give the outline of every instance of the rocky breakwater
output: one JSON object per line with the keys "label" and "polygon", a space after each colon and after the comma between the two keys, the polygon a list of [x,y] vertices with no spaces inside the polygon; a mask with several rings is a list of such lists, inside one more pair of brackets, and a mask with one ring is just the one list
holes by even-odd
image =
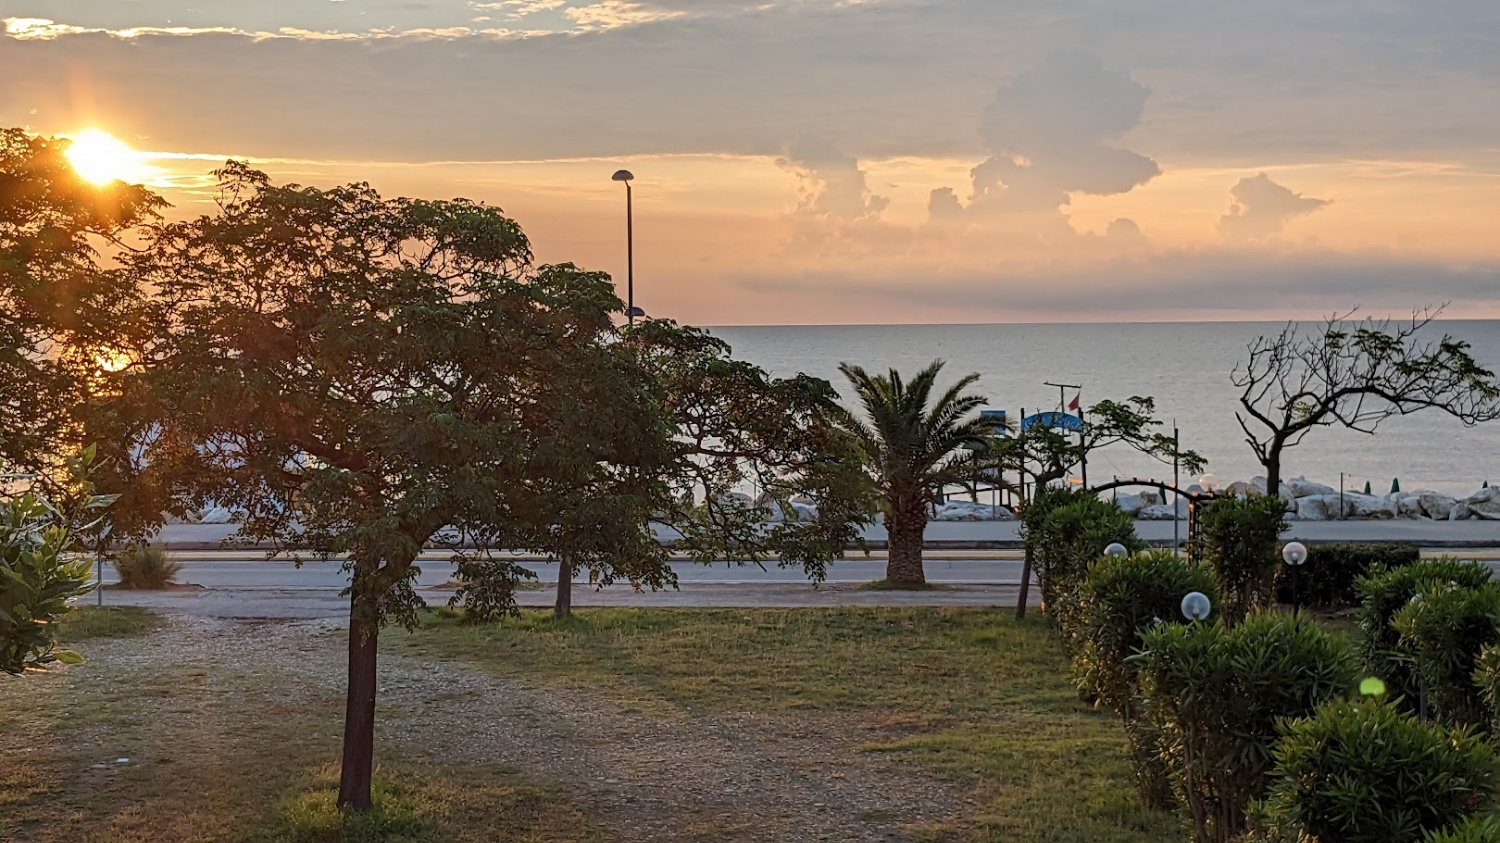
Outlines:
{"label": "rocky breakwater", "polygon": [[[1398,491],[1382,496],[1345,491],[1298,476],[1280,483],[1277,492],[1287,502],[1288,516],[1294,520],[1319,521],[1348,519],[1373,520],[1402,518],[1441,521],[1453,521],[1473,519],[1500,520],[1500,488],[1486,487],[1465,498],[1458,498],[1431,490]],[[1115,499],[1121,509],[1142,520],[1169,519],[1174,518],[1172,507],[1161,503],[1157,491],[1148,491],[1138,494],[1120,495]],[[1268,494],[1266,477],[1256,477],[1246,481],[1235,481],[1224,488],[1229,495]],[[1179,503],[1179,517],[1185,517],[1186,504],[1185,499]],[[1195,493],[1202,490],[1192,485],[1184,491]]]}

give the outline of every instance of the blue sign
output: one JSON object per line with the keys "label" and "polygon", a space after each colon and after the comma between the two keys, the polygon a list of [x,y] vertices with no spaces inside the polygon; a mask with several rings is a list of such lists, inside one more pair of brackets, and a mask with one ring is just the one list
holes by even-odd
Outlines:
{"label": "blue sign", "polygon": [[986,422],[991,423],[994,427],[994,434],[1001,436],[1005,436],[1010,435],[1007,426],[1007,414],[1005,409],[997,409],[995,410],[981,410],[979,414],[980,420]]}
{"label": "blue sign", "polygon": [[1021,429],[1026,430],[1035,426],[1072,431],[1078,431],[1082,429],[1082,419],[1078,416],[1056,411],[1049,411],[1032,415],[1024,418],[1021,423]]}

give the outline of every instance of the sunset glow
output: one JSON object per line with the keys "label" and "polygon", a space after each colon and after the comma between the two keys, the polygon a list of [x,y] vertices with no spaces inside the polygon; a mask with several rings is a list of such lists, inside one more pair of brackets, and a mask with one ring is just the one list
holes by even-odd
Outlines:
{"label": "sunset glow", "polygon": [[130,183],[138,183],[146,180],[150,170],[141,155],[113,136],[99,129],[89,128],[75,135],[67,152],[69,161],[82,178],[97,185],[104,185],[119,181]]}

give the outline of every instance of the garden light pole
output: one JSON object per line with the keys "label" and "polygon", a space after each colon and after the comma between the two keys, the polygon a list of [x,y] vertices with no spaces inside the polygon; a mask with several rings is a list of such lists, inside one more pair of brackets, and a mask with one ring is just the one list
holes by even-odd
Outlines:
{"label": "garden light pole", "polygon": [[1307,549],[1301,542],[1288,542],[1283,548],[1282,553],[1283,560],[1291,569],[1292,581],[1291,585],[1292,591],[1292,600],[1294,612],[1299,608],[1298,593],[1298,570],[1307,557]]}
{"label": "garden light pole", "polygon": [[633,326],[636,315],[644,315],[635,307],[633,297],[633,209],[631,182],[635,176],[628,170],[622,169],[613,173],[612,180],[624,183],[626,192],[627,206],[627,303],[626,313],[629,325]]}

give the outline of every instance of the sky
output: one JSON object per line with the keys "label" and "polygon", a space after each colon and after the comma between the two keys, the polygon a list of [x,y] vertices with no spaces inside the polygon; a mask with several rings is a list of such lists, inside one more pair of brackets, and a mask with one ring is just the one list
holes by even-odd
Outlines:
{"label": "sky", "polygon": [[615,169],[634,172],[635,294],[647,313],[704,325],[1312,318],[1355,307],[1382,315],[1448,302],[1448,317],[1500,319],[1500,2],[1492,0],[686,0],[0,0],[0,125],[59,135],[97,126],[147,154],[151,183],[185,216],[211,211],[211,170],[229,157],[250,159],[278,180],[324,186],[366,180],[388,195],[474,198],[497,205],[523,224],[541,261],[569,261],[625,279],[625,199]]}

